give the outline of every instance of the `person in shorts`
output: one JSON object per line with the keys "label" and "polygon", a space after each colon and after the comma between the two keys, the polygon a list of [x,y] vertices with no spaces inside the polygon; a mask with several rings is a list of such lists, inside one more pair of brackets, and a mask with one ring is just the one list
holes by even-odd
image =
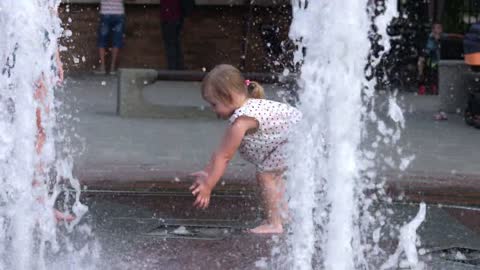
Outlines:
{"label": "person in shorts", "polygon": [[101,0],[100,11],[100,21],[98,31],[98,36],[97,45],[99,53],[99,64],[100,64],[95,73],[100,74],[106,74],[106,59],[105,59],[107,48],[111,48],[111,54],[109,74],[115,75],[118,65],[118,61],[120,50],[123,46],[123,39],[125,24],[125,10],[123,0]]}

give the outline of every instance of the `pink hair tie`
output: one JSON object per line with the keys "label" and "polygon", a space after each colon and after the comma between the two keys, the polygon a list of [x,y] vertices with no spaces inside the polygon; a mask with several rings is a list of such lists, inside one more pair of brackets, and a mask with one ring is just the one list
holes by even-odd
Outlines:
{"label": "pink hair tie", "polygon": [[247,79],[246,81],[245,79],[245,85],[248,87],[250,85],[251,81]]}

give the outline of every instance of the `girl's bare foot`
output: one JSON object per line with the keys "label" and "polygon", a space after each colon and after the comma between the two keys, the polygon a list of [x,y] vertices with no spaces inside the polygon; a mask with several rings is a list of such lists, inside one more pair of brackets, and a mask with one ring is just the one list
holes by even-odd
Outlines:
{"label": "girl's bare foot", "polygon": [[252,233],[261,234],[279,234],[283,233],[283,228],[282,224],[273,224],[265,223],[261,225],[259,225],[258,227],[248,230]]}
{"label": "girl's bare foot", "polygon": [[54,216],[57,223],[63,221],[70,222],[74,220],[76,218],[73,215],[64,213],[59,211],[60,210],[54,209]]}

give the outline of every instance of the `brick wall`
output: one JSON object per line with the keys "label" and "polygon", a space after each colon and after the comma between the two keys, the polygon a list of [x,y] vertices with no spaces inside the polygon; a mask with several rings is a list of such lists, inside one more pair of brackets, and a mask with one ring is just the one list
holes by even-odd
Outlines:
{"label": "brick wall", "polygon": [[[285,58],[274,66],[274,62],[278,58],[270,56],[265,48],[266,43],[262,37],[262,26],[270,24],[278,28],[278,36],[280,40],[287,40],[288,29],[291,19],[291,7],[284,5],[270,7],[224,6],[198,6],[192,15],[185,20],[182,41],[186,68],[192,70],[209,69],[220,63],[229,63],[248,71],[265,71],[273,69],[282,70],[282,65],[290,59],[283,54],[280,58]],[[161,30],[158,5],[126,5],[126,15],[125,46],[121,52],[120,67],[161,69],[166,67],[165,56]],[[96,47],[98,20],[98,4],[93,4],[61,5],[60,14],[65,29],[71,30],[72,36],[63,38],[61,42],[68,49],[61,54],[67,72],[84,72],[91,71],[98,62],[98,53]],[[251,30],[245,40],[247,29]],[[246,45],[246,56],[243,57]]]}

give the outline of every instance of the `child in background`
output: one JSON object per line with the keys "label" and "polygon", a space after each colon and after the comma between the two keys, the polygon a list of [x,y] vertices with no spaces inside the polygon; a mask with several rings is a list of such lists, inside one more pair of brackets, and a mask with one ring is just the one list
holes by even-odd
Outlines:
{"label": "child in background", "polygon": [[424,95],[428,93],[435,95],[439,94],[438,93],[438,64],[441,58],[440,51],[441,41],[442,39],[455,38],[462,39],[464,35],[443,32],[442,24],[438,22],[434,22],[432,25],[432,29],[429,35],[423,52],[419,58],[417,63],[419,82],[418,95]]}
{"label": "child in background", "polygon": [[213,154],[210,161],[204,170],[194,173],[196,179],[190,189],[195,198],[194,206],[204,209],[209,205],[211,192],[224,173],[228,163],[233,157],[237,149],[242,157],[257,167],[256,177],[261,190],[266,212],[266,220],[259,226],[249,231],[256,233],[283,233],[283,227],[282,211],[285,207],[283,200],[284,187],[282,175],[286,168],[285,161],[286,157],[285,148],[289,132],[302,116],[298,110],[286,104],[264,99],[264,91],[259,83],[245,80],[239,70],[232,66],[223,64],[215,67],[212,71],[207,74],[202,83],[202,96],[210,105],[219,118],[228,119],[230,124],[218,148]]}
{"label": "child in background", "polygon": [[[99,62],[100,66],[94,72],[95,74],[104,75],[106,74],[106,53],[108,48],[111,48],[111,57],[109,75],[115,75],[118,67],[118,59],[120,55],[120,51],[123,47],[124,43],[125,17],[125,9],[123,0],[100,0],[100,22],[98,28],[97,44],[99,56]],[[111,36],[111,46],[109,42]]]}

